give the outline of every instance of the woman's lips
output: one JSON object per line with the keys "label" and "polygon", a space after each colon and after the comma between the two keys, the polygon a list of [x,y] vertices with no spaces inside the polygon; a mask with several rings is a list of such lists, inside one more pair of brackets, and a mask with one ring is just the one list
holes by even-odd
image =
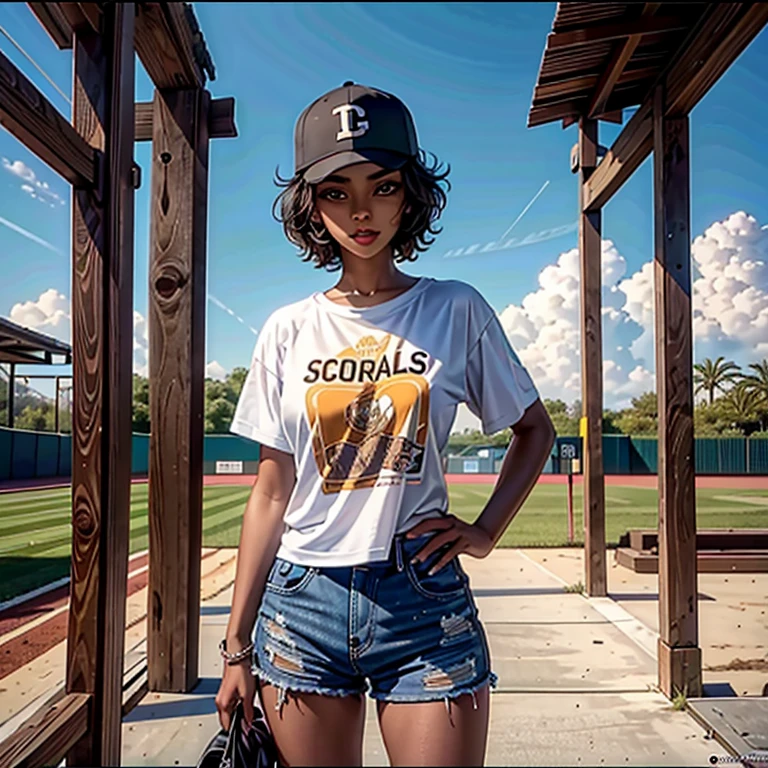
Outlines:
{"label": "woman's lips", "polygon": [[373,243],[377,238],[380,234],[378,232],[370,231],[363,231],[352,235],[353,239],[358,243],[362,245],[369,245]]}

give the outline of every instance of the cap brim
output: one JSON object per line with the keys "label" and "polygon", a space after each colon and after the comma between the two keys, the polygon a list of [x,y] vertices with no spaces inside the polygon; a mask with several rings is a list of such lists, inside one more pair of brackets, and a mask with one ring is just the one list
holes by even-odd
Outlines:
{"label": "cap brim", "polygon": [[308,182],[313,184],[318,183],[335,172],[345,167],[360,163],[371,162],[389,170],[396,170],[402,167],[409,160],[406,156],[382,150],[364,150],[360,150],[341,152],[318,162],[309,167],[304,173],[304,177]]}

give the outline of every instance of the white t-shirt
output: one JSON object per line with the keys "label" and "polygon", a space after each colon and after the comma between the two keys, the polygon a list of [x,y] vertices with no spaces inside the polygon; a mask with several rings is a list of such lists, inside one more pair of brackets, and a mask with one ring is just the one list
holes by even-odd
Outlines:
{"label": "white t-shirt", "polygon": [[394,534],[405,532],[420,520],[448,513],[448,498],[440,454],[448,439],[458,404],[463,402],[481,419],[484,432],[491,434],[516,423],[539,394],[511,346],[493,309],[473,287],[460,281],[423,278],[396,298],[369,308],[337,305],[320,292],[273,312],[260,333],[230,431],[293,455],[297,479],[284,516],[285,528],[277,556],[299,564],[311,566],[350,566],[387,559]]}

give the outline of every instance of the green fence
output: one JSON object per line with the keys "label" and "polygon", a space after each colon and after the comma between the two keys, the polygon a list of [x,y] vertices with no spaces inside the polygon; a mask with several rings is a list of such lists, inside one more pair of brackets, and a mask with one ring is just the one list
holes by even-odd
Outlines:
{"label": "green fence", "polygon": [[[71,476],[71,458],[72,444],[70,435],[36,432],[4,428],[0,427],[0,481]],[[235,435],[206,435],[204,439],[204,474],[226,473],[239,474],[256,474],[259,458],[259,444]],[[132,438],[132,474],[136,476],[147,476],[149,469],[149,434],[134,434]]]}
{"label": "green fence", "polygon": [[[0,428],[0,481],[53,477],[69,477],[71,473],[71,436]],[[752,475],[768,475],[768,438],[696,438],[695,443],[695,468],[697,474]],[[654,438],[639,438],[620,435],[603,435],[604,472],[609,475],[656,474],[658,465],[658,441]],[[206,435],[204,439],[204,461],[203,470],[205,474],[256,474],[259,458],[259,444],[235,435]],[[498,474],[506,449],[489,446],[476,446],[459,456],[448,457],[444,465],[447,473]],[[583,468],[581,439],[572,437],[558,437],[544,469],[545,474],[567,472],[569,456],[577,459],[570,467],[576,474]],[[149,434],[134,434],[132,445],[132,474],[146,477],[149,465]]]}

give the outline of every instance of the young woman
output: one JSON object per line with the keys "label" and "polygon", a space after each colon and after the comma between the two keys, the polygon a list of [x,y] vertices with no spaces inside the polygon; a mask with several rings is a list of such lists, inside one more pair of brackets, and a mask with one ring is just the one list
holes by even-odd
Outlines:
{"label": "young woman", "polygon": [[[487,557],[529,494],[549,454],[555,433],[531,380],[512,349],[494,311],[474,288],[462,282],[410,276],[397,268],[432,243],[433,225],[445,206],[444,175],[426,164],[409,111],[395,96],[347,82],[312,103],[298,119],[295,135],[296,172],[277,199],[286,235],[317,268],[341,271],[336,286],[273,312],[260,333],[231,429],[261,444],[260,471],[244,514],[231,614],[221,654],[228,660],[216,702],[225,729],[238,699],[250,720],[258,677],[264,709],[284,765],[361,765],[366,691],[376,700],[383,739],[392,765],[481,765],[485,756],[492,674],[487,640],[458,555]],[[473,524],[451,515],[440,455],[462,401],[481,419],[486,434],[511,426],[514,436],[493,492]]]}

